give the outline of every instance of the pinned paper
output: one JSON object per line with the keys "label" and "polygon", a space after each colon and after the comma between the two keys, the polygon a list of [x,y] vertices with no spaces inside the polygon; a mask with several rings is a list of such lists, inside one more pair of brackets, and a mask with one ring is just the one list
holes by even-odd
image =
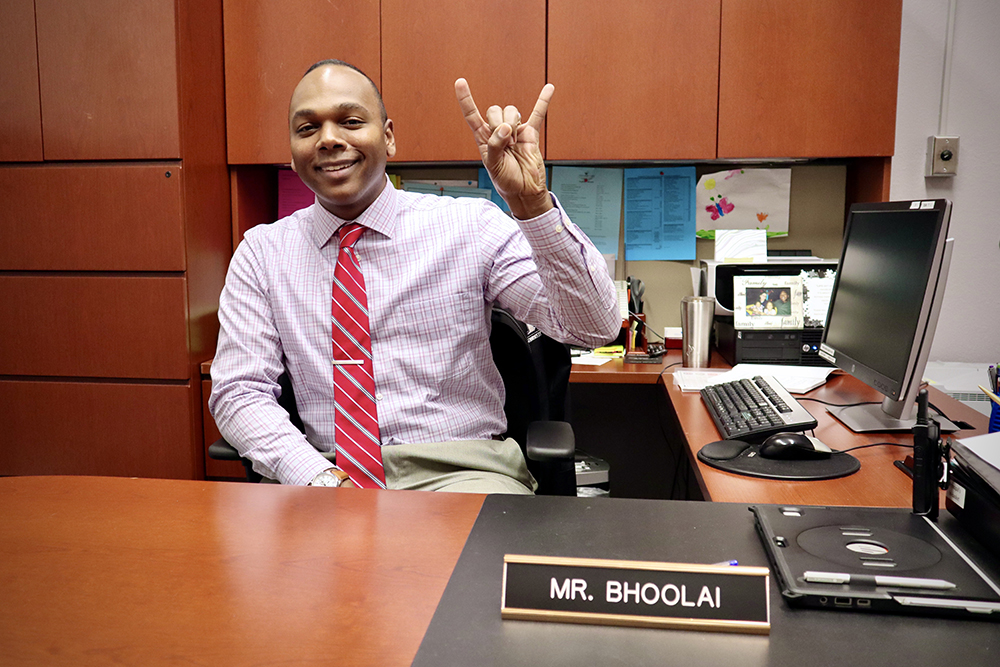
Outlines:
{"label": "pinned paper", "polygon": [[619,232],[622,215],[623,170],[618,168],[572,167],[553,166],[552,170],[551,189],[570,218],[590,239],[602,254],[617,256],[619,244]]}
{"label": "pinned paper", "polygon": [[716,230],[715,235],[715,260],[721,262],[767,262],[767,234],[765,230]]}
{"label": "pinned paper", "polygon": [[791,172],[789,168],[777,169],[736,169],[703,175],[698,181],[696,199],[696,221],[698,238],[712,239],[718,229],[760,229],[766,231],[768,236],[787,236],[788,230]]}

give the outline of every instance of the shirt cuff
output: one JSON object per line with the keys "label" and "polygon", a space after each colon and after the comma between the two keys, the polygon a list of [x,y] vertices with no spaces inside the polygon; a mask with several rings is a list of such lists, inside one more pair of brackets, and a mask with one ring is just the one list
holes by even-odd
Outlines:
{"label": "shirt cuff", "polygon": [[302,452],[296,451],[284,456],[279,464],[278,477],[283,484],[298,485],[308,485],[317,474],[335,465],[316,451],[310,451],[303,448]]}
{"label": "shirt cuff", "polygon": [[570,220],[560,205],[556,196],[550,192],[554,208],[539,216],[526,220],[517,220],[522,231],[532,247],[539,250],[548,252],[578,247],[581,240],[577,235],[581,233],[578,229]]}

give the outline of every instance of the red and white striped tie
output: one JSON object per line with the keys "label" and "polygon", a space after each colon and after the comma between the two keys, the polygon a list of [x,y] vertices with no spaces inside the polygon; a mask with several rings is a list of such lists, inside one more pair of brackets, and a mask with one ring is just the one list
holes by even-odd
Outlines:
{"label": "red and white striped tie", "polygon": [[337,466],[346,472],[357,486],[364,488],[385,488],[385,483],[376,407],[370,332],[365,282],[353,247],[366,228],[356,223],[347,223],[339,231],[340,241],[332,294],[332,328]]}

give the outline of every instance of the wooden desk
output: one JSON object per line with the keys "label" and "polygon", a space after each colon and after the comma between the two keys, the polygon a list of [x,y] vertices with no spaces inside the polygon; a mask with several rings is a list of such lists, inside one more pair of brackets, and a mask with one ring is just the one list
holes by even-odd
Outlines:
{"label": "wooden desk", "polygon": [[626,363],[620,358],[612,360],[600,366],[590,366],[574,364],[571,371],[570,383],[629,384],[656,384],[665,370],[681,361],[681,350],[668,350],[659,363],[649,364]]}
{"label": "wooden desk", "polygon": [[610,484],[612,497],[656,499],[687,498],[686,489],[677,474],[679,466],[686,466],[684,450],[664,437],[663,416],[671,412],[665,394],[657,384],[675,365],[679,367],[681,360],[680,350],[669,350],[657,364],[624,363],[623,359],[614,359],[600,366],[574,365],[570,376],[570,421],[573,425],[578,448],[582,451],[605,460],[610,466]]}
{"label": "wooden desk", "polygon": [[485,496],[295,487],[217,482],[81,477],[0,478],[0,662],[4,665],[238,665],[265,664],[410,665]]}
{"label": "wooden desk", "polygon": [[[893,465],[893,461],[903,459],[911,450],[895,446],[872,447],[851,452],[862,463],[858,473],[840,479],[816,481],[779,481],[740,476],[710,467],[697,460],[696,454],[703,445],[721,438],[698,393],[682,393],[668,372],[664,377],[664,384],[682,432],[681,436],[700,488],[706,500],[733,502],[891,507],[911,507],[912,485],[909,477]],[[802,404],[819,421],[814,435],[834,449],[843,450],[860,445],[881,442],[913,443],[911,434],[855,434],[830,415],[822,404],[803,400]],[[828,382],[804,396],[839,404],[867,401],[881,401],[881,395],[850,376],[836,371]],[[951,418],[965,421],[977,427],[971,431],[962,431],[957,438],[986,433],[988,419],[983,415],[931,387],[929,400]]]}

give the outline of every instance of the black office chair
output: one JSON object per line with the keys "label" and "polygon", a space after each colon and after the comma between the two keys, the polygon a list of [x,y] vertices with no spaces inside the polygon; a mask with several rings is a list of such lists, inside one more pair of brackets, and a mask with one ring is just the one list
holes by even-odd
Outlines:
{"label": "black office chair", "polygon": [[[529,340],[528,327],[503,310],[495,307],[492,314],[492,329],[490,341],[494,361],[504,382],[506,397],[504,409],[508,424],[506,435],[520,444],[531,472],[539,483],[538,493],[546,495],[576,495],[575,440],[571,426],[565,421],[571,360],[568,347],[536,331]],[[253,470],[250,461],[242,458],[230,444],[221,439],[209,446],[209,457],[220,460],[238,460],[243,463],[249,482],[260,482],[261,476]],[[287,376],[283,374],[278,380],[282,391],[277,401],[288,413],[293,424],[302,431],[303,427],[295,405],[294,393]],[[334,453],[322,452],[333,463]]]}

